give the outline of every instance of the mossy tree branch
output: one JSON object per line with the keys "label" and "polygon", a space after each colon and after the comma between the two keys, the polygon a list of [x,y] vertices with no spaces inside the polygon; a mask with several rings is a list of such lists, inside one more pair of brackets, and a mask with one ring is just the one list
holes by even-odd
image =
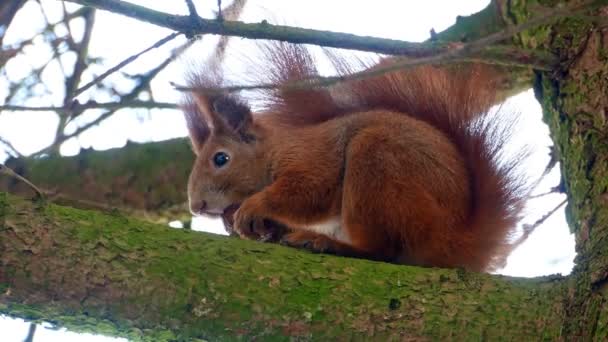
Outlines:
{"label": "mossy tree branch", "polygon": [[43,319],[77,331],[88,331],[126,337],[134,341],[261,339],[287,340],[294,337],[323,341],[339,339],[410,340],[432,339],[441,340],[502,339],[507,332],[512,340],[559,339],[563,316],[561,300],[568,283],[564,278],[521,279],[469,273],[457,270],[427,269],[307,253],[280,246],[158,226],[120,216],[32,202],[0,193],[0,312],[28,319]]}

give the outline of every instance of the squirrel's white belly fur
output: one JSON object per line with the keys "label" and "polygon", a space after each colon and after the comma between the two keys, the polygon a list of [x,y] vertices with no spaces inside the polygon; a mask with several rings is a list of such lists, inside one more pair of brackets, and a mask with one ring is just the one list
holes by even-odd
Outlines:
{"label": "squirrel's white belly fur", "polygon": [[342,242],[349,243],[350,239],[344,231],[341,226],[341,216],[336,216],[324,221],[317,223],[305,226],[304,229],[328,236],[333,238]]}

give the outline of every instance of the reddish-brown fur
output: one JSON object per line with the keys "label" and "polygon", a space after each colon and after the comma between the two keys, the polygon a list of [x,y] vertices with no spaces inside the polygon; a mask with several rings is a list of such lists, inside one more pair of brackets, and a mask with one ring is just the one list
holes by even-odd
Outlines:
{"label": "reddish-brown fur", "polygon": [[[509,237],[517,222],[525,192],[513,171],[519,159],[497,162],[508,129],[487,118],[487,111],[493,102],[492,72],[487,66],[471,65],[459,68],[420,67],[412,70],[394,72],[324,88],[288,87],[266,92],[267,107],[263,113],[252,115],[237,97],[225,95],[208,96],[206,89],[219,86],[219,81],[200,72],[193,74],[191,85],[196,89],[184,108],[196,157],[189,183],[189,196],[192,210],[197,214],[221,215],[239,207],[234,217],[234,230],[243,237],[260,239],[271,233],[264,219],[288,226],[291,231],[282,238],[287,244],[317,251],[424,266],[461,267],[478,271],[492,270],[502,265],[510,250]],[[271,67],[266,76],[278,84],[317,77],[314,60],[303,47],[280,43],[267,48]],[[224,167],[215,167],[213,160],[217,152],[226,153],[231,158]],[[345,62],[336,62],[337,68],[345,73],[351,72]],[[386,59],[378,65],[390,64],[394,59]]]}

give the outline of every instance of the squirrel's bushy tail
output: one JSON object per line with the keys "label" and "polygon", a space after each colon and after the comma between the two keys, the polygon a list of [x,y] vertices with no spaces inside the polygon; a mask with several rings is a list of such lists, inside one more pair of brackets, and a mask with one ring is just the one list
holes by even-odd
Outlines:
{"label": "squirrel's bushy tail", "polygon": [[[326,87],[311,87],[306,84],[318,81],[318,74],[313,56],[304,47],[283,43],[274,43],[266,46],[267,58],[271,69],[269,81],[286,86],[264,92],[268,113],[285,124],[298,126],[317,123],[350,113],[378,109],[397,111],[424,121],[434,126],[452,140],[459,150],[466,164],[470,177],[469,183],[471,196],[470,213],[463,227],[451,227],[460,234],[464,245],[461,255],[453,256],[464,260],[453,260],[453,264],[470,264],[471,260],[480,260],[485,265],[478,265],[480,269],[492,270],[503,266],[512,247],[509,241],[519,219],[528,190],[515,168],[522,161],[523,155],[509,157],[504,154],[504,145],[509,137],[513,118],[502,115],[491,115],[488,111],[494,103],[497,77],[490,66],[475,64],[462,64],[439,67],[423,66],[344,81]],[[336,68],[346,80],[354,71],[340,58],[330,56]],[[367,70],[374,70],[396,63],[398,58],[387,58]],[[474,251],[477,255],[467,255],[467,250]]]}

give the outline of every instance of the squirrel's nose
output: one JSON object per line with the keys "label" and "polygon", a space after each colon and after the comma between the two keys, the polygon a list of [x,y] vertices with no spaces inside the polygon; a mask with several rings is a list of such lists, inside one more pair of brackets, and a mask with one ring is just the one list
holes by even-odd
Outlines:
{"label": "squirrel's nose", "polygon": [[205,211],[207,205],[205,201],[204,200],[200,200],[200,201],[190,203],[190,210],[192,214],[197,215],[202,215]]}

